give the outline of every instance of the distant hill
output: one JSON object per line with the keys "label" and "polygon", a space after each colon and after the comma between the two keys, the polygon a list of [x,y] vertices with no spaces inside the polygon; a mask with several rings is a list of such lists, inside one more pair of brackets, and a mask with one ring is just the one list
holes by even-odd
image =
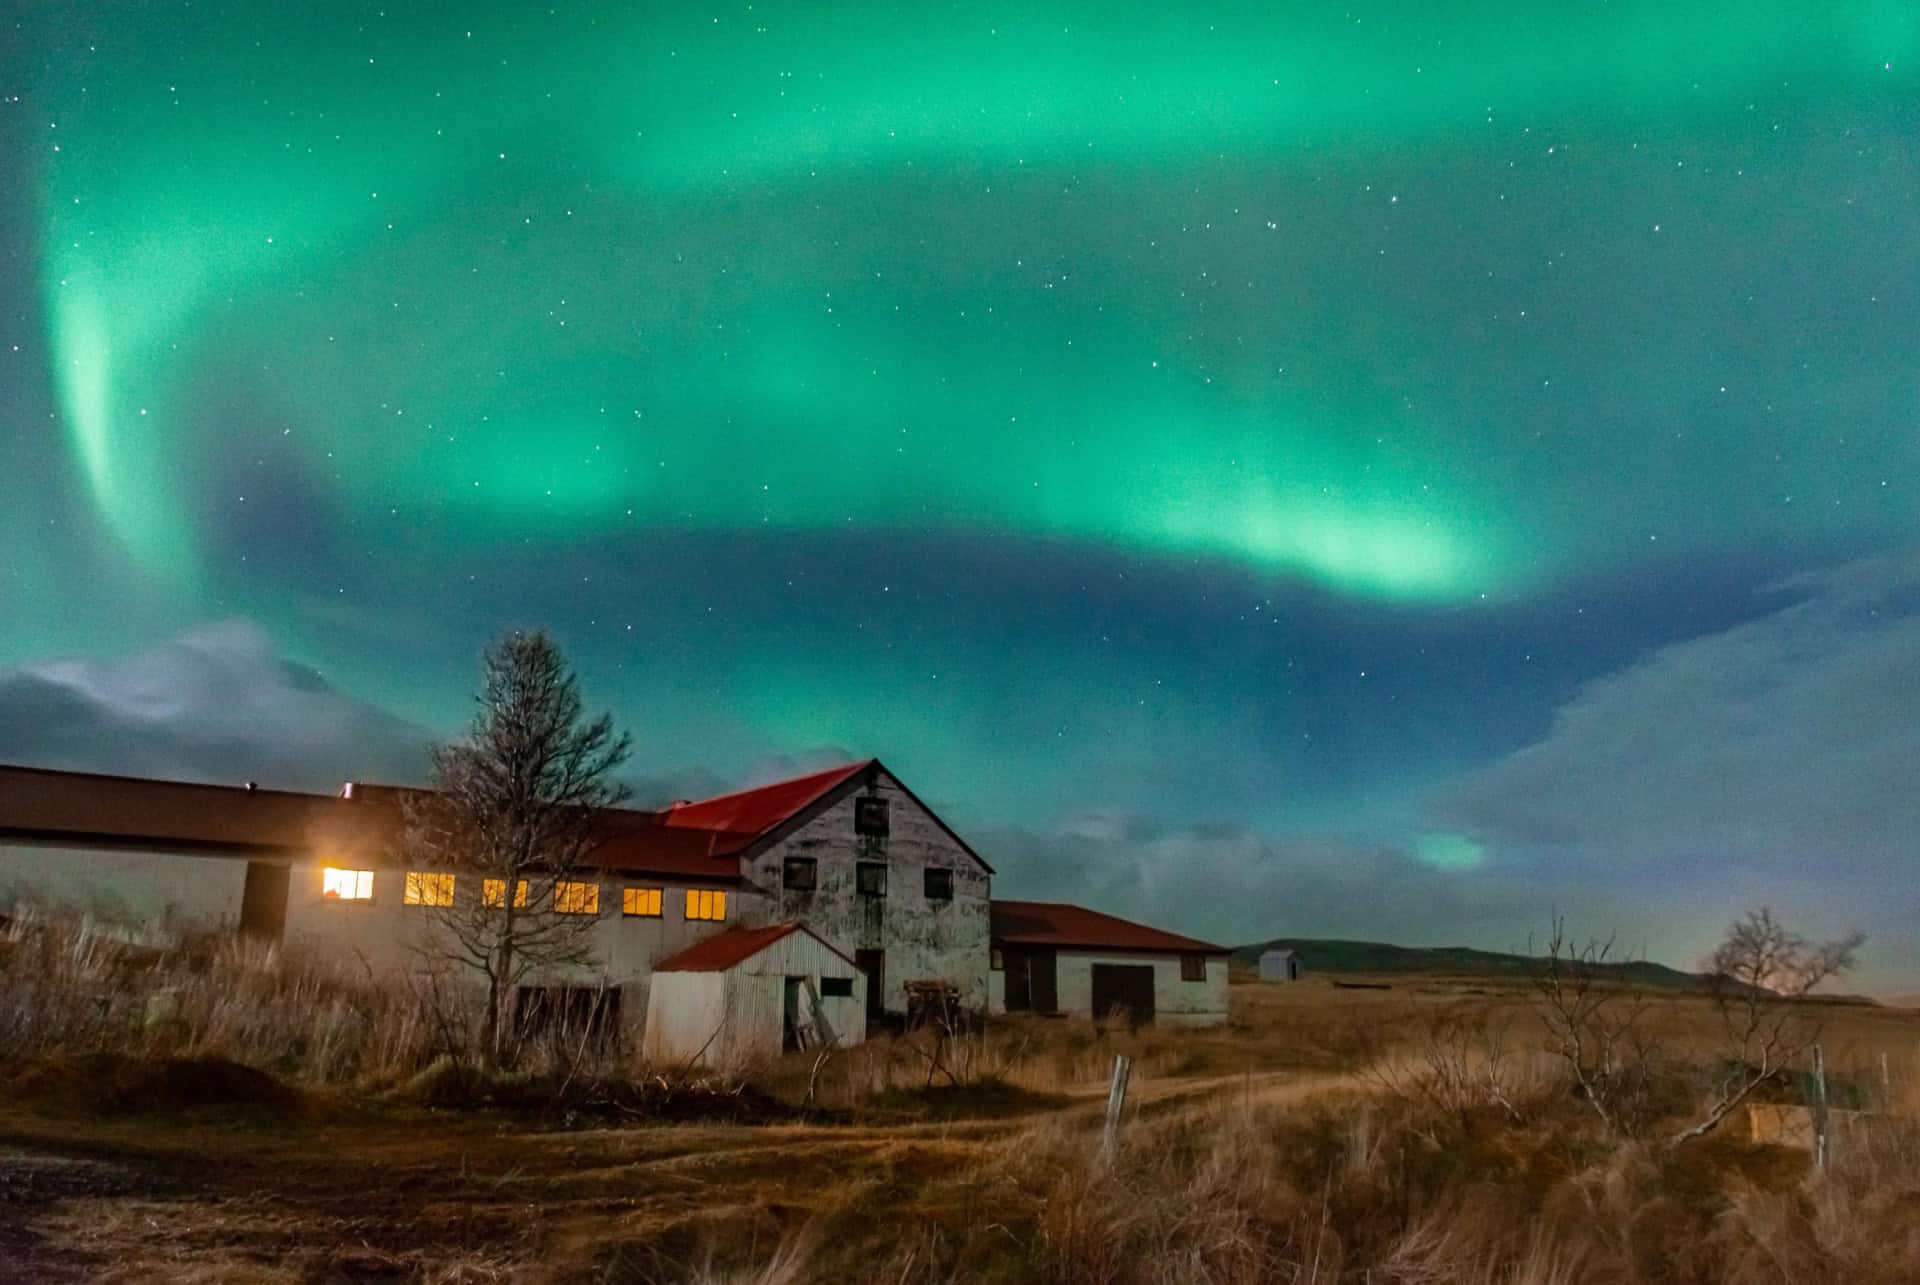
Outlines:
{"label": "distant hill", "polygon": [[[1233,961],[1256,967],[1261,953],[1277,948],[1295,950],[1308,974],[1442,974],[1525,978],[1530,962],[1526,956],[1462,947],[1412,948],[1383,943],[1345,940],[1283,938],[1234,948]],[[1641,985],[1699,990],[1709,983],[1705,977],[1646,961],[1628,961],[1603,965],[1604,974]]]}

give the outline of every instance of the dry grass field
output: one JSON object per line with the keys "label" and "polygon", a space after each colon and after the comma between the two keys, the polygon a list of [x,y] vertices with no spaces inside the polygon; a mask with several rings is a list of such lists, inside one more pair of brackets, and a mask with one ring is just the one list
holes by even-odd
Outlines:
{"label": "dry grass field", "polygon": [[[946,1048],[929,1087],[928,1035],[879,1039],[817,1068],[804,1057],[706,1080],[605,1059],[587,1067],[530,1060],[525,1074],[487,1082],[446,1068],[403,997],[348,969],[223,947],[188,962],[63,937],[14,935],[0,955],[0,1279],[137,1281],[1346,1282],[1542,1285],[1633,1281],[1902,1282],[1920,1281],[1920,1014],[1856,1004],[1818,1004],[1834,1104],[1872,1114],[1818,1173],[1804,1150],[1752,1143],[1740,1115],[1697,1143],[1663,1145],[1664,1123],[1690,1118],[1714,1068],[1714,1011],[1701,996],[1651,995],[1642,1023],[1662,1056],[1644,1138],[1606,1132],[1541,1049],[1540,1024],[1526,988],[1470,978],[1379,978],[1386,988],[1237,982],[1227,1029],[1122,1031],[1048,1018],[999,1022]],[[1117,1053],[1134,1058],[1133,1090],[1116,1153],[1100,1149],[1107,1074]],[[1765,1089],[1769,1102],[1794,1102],[1804,1086],[1791,1076]],[[140,1020],[161,983],[169,993],[163,1022]]]}

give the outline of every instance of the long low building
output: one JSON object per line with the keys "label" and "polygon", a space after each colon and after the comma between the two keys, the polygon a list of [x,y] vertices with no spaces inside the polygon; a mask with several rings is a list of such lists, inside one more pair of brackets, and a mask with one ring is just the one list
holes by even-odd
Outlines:
{"label": "long low building", "polygon": [[1135,1025],[1153,1022],[1186,1025],[1214,1025],[1227,1021],[1229,949],[1066,903],[995,900],[991,912],[992,965],[989,982],[989,1011],[1054,1013],[1098,1019],[1118,1018]]}
{"label": "long low building", "polygon": [[[868,1023],[905,1015],[912,984],[937,983],[970,1009],[1049,1008],[1092,1014],[1120,995],[1133,1014],[1183,1022],[1225,1012],[1223,957],[1219,996],[1182,978],[1215,947],[1129,924],[1132,934],[1090,933],[1084,925],[1125,923],[1084,910],[1058,945],[1056,1001],[1034,980],[1012,1006],[995,961],[1012,948],[1026,976],[1041,978],[1041,942],[1017,933],[1000,943],[997,927],[1032,914],[1031,903],[991,902],[992,867],[879,761],[868,761],[657,811],[608,809],[590,867],[539,911],[592,917],[586,960],[527,979],[517,1009],[571,1012],[585,996],[638,1038],[657,1027],[656,1047],[685,1052],[686,1032],[711,1016],[714,987],[736,1026],[702,1048],[763,1053],[791,1045],[790,1035],[826,1024],[842,1043],[859,1038]],[[103,922],[181,934],[235,930],[269,940],[351,949],[375,968],[420,968],[434,904],[504,896],[476,874],[413,867],[405,855],[401,802],[407,790],[352,782],[334,796],[0,766],[0,910],[20,903],[78,909]],[[650,994],[661,980],[695,1014],[651,1013]],[[805,956],[810,972],[782,974],[778,997],[768,988],[783,960]],[[721,941],[724,967],[700,967],[702,944]],[[784,926],[779,946],[739,934]],[[1150,997],[1137,970],[1156,969]]]}

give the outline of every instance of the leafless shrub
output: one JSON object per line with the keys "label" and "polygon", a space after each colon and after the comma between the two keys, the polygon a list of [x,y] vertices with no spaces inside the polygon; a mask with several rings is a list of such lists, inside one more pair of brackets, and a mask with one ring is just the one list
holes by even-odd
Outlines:
{"label": "leafless shrub", "polygon": [[1852,970],[1865,937],[1860,932],[1827,943],[1810,943],[1781,924],[1764,906],[1735,922],[1707,962],[1720,1027],[1722,1068],[1713,1085],[1713,1095],[1701,1118],[1671,1137],[1674,1144],[1697,1138],[1715,1129],[1759,1087],[1798,1063],[1820,1036],[1821,1024],[1817,1008],[1802,1002],[1821,985]]}
{"label": "leafless shrub", "polygon": [[1641,1025],[1651,999],[1606,977],[1607,966],[1618,962],[1613,938],[1576,943],[1568,936],[1564,918],[1556,915],[1544,947],[1529,950],[1536,1007],[1545,1028],[1545,1050],[1562,1064],[1577,1093],[1612,1133],[1633,1137],[1646,1128],[1651,1085],[1661,1051]]}

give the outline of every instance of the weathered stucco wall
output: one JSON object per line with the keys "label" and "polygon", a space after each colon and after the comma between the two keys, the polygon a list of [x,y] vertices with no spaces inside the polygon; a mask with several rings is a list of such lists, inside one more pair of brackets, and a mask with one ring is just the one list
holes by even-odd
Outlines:
{"label": "weathered stucco wall", "polygon": [[238,926],[248,863],[244,856],[189,855],[171,851],[88,847],[14,841],[0,844],[0,909],[22,901],[47,910],[66,909],[86,913],[103,922],[173,931],[218,931]]}
{"label": "weathered stucco wall", "polygon": [[[844,798],[756,857],[745,868],[747,883],[759,896],[753,904],[763,923],[799,918],[845,951],[884,950],[883,1003],[889,1012],[905,1011],[905,981],[941,979],[958,986],[964,1006],[983,1008],[987,1003],[990,875],[890,774],[881,772],[872,788]],[[888,801],[889,835],[874,841],[855,832],[856,798],[869,792]],[[886,896],[876,898],[858,892],[856,867],[862,861],[884,862],[888,869]],[[783,886],[787,857],[813,858],[816,862],[816,887],[808,892]],[[924,877],[928,868],[952,871],[952,899],[929,900]]]}

